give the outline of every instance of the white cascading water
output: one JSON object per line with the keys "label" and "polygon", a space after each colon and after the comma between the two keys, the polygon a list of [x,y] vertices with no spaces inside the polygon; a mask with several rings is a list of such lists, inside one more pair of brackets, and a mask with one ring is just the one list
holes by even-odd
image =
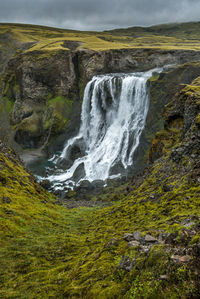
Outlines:
{"label": "white cascading water", "polygon": [[[79,132],[77,136],[68,140],[60,156],[55,156],[50,160],[54,163],[62,166],[66,160],[70,158],[74,147],[79,148],[81,153],[80,157],[75,158],[72,165],[67,169],[57,168],[57,173],[48,177],[53,183],[55,189],[63,188],[63,186],[72,187],[79,184],[83,180],[93,181],[96,180],[104,180],[120,176],[119,167],[125,169],[133,164],[133,156],[135,151],[139,144],[140,136],[144,128],[149,106],[149,99],[148,94],[147,81],[155,72],[159,73],[164,69],[158,68],[146,72],[123,74],[112,74],[96,76],[88,83],[85,89],[82,107],[81,124]],[[82,177],[74,179],[74,175],[78,168],[82,167]]]}

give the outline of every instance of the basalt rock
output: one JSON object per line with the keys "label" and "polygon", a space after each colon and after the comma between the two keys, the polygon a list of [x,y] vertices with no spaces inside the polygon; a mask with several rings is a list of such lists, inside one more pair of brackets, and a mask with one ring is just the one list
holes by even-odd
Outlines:
{"label": "basalt rock", "polygon": [[6,105],[4,113],[9,114],[10,122],[4,125],[14,132],[12,139],[15,146],[20,145],[21,149],[34,148],[43,148],[50,153],[62,148],[67,139],[76,134],[79,128],[80,122],[80,118],[81,102],[85,85],[94,75],[115,72],[125,72],[142,71],[167,64],[173,63],[180,64],[189,61],[197,60],[200,56],[198,52],[177,50],[167,51],[156,49],[132,49],[110,50],[99,52],[84,49],[76,50],[77,42],[70,51],[59,50],[51,55],[38,51],[34,51],[25,53],[22,51],[14,58],[9,61],[2,77],[2,99]]}

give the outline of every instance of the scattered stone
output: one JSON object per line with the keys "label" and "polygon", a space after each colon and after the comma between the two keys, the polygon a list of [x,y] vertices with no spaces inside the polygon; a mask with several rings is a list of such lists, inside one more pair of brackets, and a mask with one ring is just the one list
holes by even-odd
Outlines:
{"label": "scattered stone", "polygon": [[195,224],[195,221],[193,220],[196,220],[194,216],[192,220],[192,216],[191,218],[187,218],[181,222],[181,226],[182,225],[187,228],[188,227],[189,227]]}
{"label": "scattered stone", "polygon": [[73,196],[74,198],[76,194],[77,193],[72,190],[70,188],[67,193],[64,195],[64,199],[73,199]]}
{"label": "scattered stone", "polygon": [[130,233],[126,233],[123,238],[125,241],[129,242],[133,240],[134,240],[134,235]]}
{"label": "scattered stone", "polygon": [[7,203],[7,204],[11,203],[11,199],[8,197],[2,197],[2,203]]}
{"label": "scattered stone", "polygon": [[190,262],[191,258],[189,255],[184,255],[186,256],[182,256],[179,261],[185,263],[186,262]]}
{"label": "scattered stone", "polygon": [[148,233],[145,237],[145,242],[157,242],[158,240],[154,237],[149,234]]}
{"label": "scattered stone", "polygon": [[166,238],[167,238],[169,234],[165,233],[160,233],[159,236],[158,241],[162,243],[163,242],[164,242]]}
{"label": "scattered stone", "polygon": [[8,215],[15,215],[14,211],[8,209],[4,209],[4,212]]}
{"label": "scattered stone", "polygon": [[173,261],[178,262],[180,258],[180,256],[178,255],[172,255],[171,258]]}
{"label": "scattered stone", "polygon": [[114,246],[117,244],[117,239],[115,238],[113,238],[107,243],[106,248],[108,248]]}
{"label": "scattered stone", "polygon": [[182,256],[176,255],[172,255],[171,258],[173,261],[180,263],[185,263],[190,261],[191,259],[192,258],[188,255]]}
{"label": "scattered stone", "polygon": [[[85,172],[84,163],[81,163],[76,169],[74,172],[73,176],[73,180],[77,182],[82,178],[85,177],[86,173]],[[80,186],[76,187],[78,188],[76,189],[83,188],[84,191],[88,189],[91,189],[91,185],[89,181],[87,180],[85,180],[81,182]]]}
{"label": "scattered stone", "polygon": [[149,246],[141,246],[140,248],[140,252],[144,253],[148,253],[151,249],[151,245]]}
{"label": "scattered stone", "polygon": [[126,256],[122,256],[120,263],[120,268],[127,271],[131,271],[132,270],[135,263],[135,260],[131,260],[130,258]]}
{"label": "scattered stone", "polygon": [[176,243],[176,239],[178,235],[178,233],[176,232],[174,233],[170,233],[165,240],[166,245],[167,244],[171,244],[174,245]]}
{"label": "scattered stone", "polygon": [[53,194],[59,197],[62,197],[63,192],[61,192],[63,191],[59,189],[57,190],[56,190],[52,193],[55,193]]}
{"label": "scattered stone", "polygon": [[133,236],[136,241],[140,241],[142,239],[141,232],[137,231],[133,233]]}
{"label": "scattered stone", "polygon": [[128,244],[129,247],[137,247],[141,244],[139,242],[134,240],[135,241],[130,241]]}
{"label": "scattered stone", "polygon": [[161,275],[160,278],[162,280],[168,280],[168,275]]}
{"label": "scattered stone", "polygon": [[41,180],[40,184],[43,188],[47,190],[51,188],[51,184],[49,180],[47,179],[46,179],[42,181]]}

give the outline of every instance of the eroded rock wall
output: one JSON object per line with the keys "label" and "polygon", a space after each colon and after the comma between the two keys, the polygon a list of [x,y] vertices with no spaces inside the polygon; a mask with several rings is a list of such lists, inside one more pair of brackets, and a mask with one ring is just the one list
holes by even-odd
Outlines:
{"label": "eroded rock wall", "polygon": [[[111,50],[99,52],[83,49],[74,51],[60,50],[54,53],[48,52],[23,52],[10,60],[4,73],[1,77],[1,104],[3,108],[1,109],[2,129],[0,133],[1,137],[9,139],[8,143],[12,144],[18,151],[26,149],[39,149],[49,154],[62,148],[64,142],[78,131],[80,123],[81,101],[82,101],[84,89],[87,83],[94,75],[115,72],[126,72],[141,71],[168,64],[181,64],[185,62],[199,60],[200,56],[199,52],[193,51],[167,51],[156,49],[131,49]],[[160,105],[161,106],[167,102],[159,97]],[[171,80],[170,75],[168,80]]]}

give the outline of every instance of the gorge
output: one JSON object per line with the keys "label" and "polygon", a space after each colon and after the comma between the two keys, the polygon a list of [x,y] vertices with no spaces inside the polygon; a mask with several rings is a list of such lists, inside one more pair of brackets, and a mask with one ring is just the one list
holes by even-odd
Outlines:
{"label": "gorge", "polygon": [[199,298],[200,288],[199,280],[200,274],[200,127],[200,23],[188,23],[155,26],[147,28],[138,27],[104,32],[83,32],[30,25],[10,24],[0,24],[0,239],[0,298],[131,298]]}

